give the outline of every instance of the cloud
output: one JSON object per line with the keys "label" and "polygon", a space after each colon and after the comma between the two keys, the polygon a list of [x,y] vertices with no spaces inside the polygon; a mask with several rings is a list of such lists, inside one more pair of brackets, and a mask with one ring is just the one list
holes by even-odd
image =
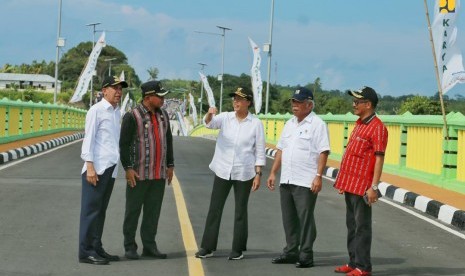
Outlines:
{"label": "cloud", "polygon": [[[271,82],[287,85],[305,84],[320,76],[324,88],[341,90],[369,83],[383,88],[389,94],[398,95],[412,91],[436,90],[429,38],[425,26],[411,19],[406,23],[382,24],[375,20],[355,20],[344,13],[332,10],[338,18],[330,20],[318,14],[311,17],[298,11],[291,12],[292,4],[285,4],[285,10],[279,10],[279,4],[276,9],[273,33]],[[269,40],[268,3],[257,17],[250,11],[241,14],[238,9],[242,2],[232,9],[237,16],[226,16],[211,6],[202,14],[196,15],[193,7],[180,7],[178,3],[171,3],[111,0],[81,0],[77,1],[63,1],[62,36],[66,38],[66,51],[82,42],[92,40],[92,29],[84,25],[93,22],[102,22],[98,29],[119,30],[123,32],[107,32],[108,43],[124,52],[139,76],[143,80],[148,78],[146,71],[149,67],[157,67],[160,71],[160,78],[175,78],[198,79],[199,61],[208,64],[205,70],[206,74],[214,76],[221,73],[222,37],[217,35],[197,34],[195,30],[216,33],[221,32],[215,25],[224,25],[233,30],[226,32],[224,62],[225,73],[238,75],[249,72],[252,60],[252,53],[247,40],[249,36],[261,46]],[[15,22],[14,34],[10,28],[0,28],[0,59],[5,63],[19,64],[23,62],[29,63],[33,60],[54,60],[57,20],[56,16],[42,16],[58,9],[56,0],[4,0],[0,12],[0,23],[6,27],[10,22]],[[267,75],[267,53],[262,53],[262,77]],[[193,8],[190,16],[176,12],[180,9]],[[328,1],[326,8],[334,7]],[[286,16],[277,16],[286,12]]]}

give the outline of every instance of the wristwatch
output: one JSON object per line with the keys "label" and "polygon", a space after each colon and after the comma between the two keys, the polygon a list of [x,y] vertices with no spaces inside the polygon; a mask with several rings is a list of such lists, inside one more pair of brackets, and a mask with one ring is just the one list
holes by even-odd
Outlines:
{"label": "wristwatch", "polygon": [[378,185],[372,185],[372,187],[371,188],[375,191],[379,190],[378,189]]}
{"label": "wristwatch", "polygon": [[262,172],[261,171],[257,171],[259,172],[256,172],[256,176],[257,175],[261,177],[262,176]]}

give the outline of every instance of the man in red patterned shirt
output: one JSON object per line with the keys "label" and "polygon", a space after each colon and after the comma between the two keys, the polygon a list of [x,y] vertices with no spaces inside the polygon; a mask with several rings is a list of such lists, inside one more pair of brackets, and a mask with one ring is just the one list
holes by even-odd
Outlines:
{"label": "man in red patterned shirt", "polygon": [[349,276],[360,275],[371,275],[372,268],[370,255],[372,235],[372,212],[371,205],[378,200],[378,183],[380,179],[384,162],[384,156],[388,139],[388,132],[385,126],[375,113],[378,100],[375,90],[369,87],[362,87],[361,89],[347,92],[354,97],[353,105],[354,114],[359,116],[348,142],[334,186],[340,193],[345,195],[346,209],[346,223],[348,231],[347,246],[350,260],[348,264],[335,268],[336,273],[345,273]]}

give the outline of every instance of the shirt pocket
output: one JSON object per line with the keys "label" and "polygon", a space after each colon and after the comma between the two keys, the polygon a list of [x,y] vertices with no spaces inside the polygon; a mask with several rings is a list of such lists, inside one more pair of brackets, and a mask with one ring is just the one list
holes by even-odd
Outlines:
{"label": "shirt pocket", "polygon": [[310,134],[306,133],[307,134],[303,134],[299,135],[298,139],[296,139],[296,145],[299,150],[308,151],[310,151],[311,146],[311,142],[312,138]]}
{"label": "shirt pocket", "polygon": [[352,144],[352,150],[351,148],[352,155],[360,157],[364,157],[365,156],[370,152],[372,148],[372,144],[370,140],[367,139],[362,137],[356,136]]}

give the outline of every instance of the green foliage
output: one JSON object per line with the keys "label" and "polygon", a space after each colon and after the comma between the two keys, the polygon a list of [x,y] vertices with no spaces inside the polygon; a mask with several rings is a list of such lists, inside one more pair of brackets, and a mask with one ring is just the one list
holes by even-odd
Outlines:
{"label": "green foliage", "polygon": [[52,61],[48,63],[44,60],[43,59],[40,63],[35,60],[31,64],[27,64],[23,63],[24,64],[18,65],[4,64],[2,68],[0,68],[0,73],[10,73],[31,74],[43,74],[47,75],[54,76],[55,69],[55,62]]}
{"label": "green foliage", "polygon": [[[103,48],[98,60],[96,70],[97,74],[93,79],[93,91],[100,91],[102,78],[110,74],[119,76],[123,70],[129,86],[123,93],[131,92],[138,103],[141,99],[140,80],[133,67],[128,64],[128,60],[124,53],[114,47],[108,45]],[[62,82],[62,90],[57,97],[57,103],[68,104],[81,73],[87,61],[92,48],[92,42],[83,42],[66,52],[59,62],[59,78]],[[381,96],[377,108],[377,113],[390,115],[399,114],[409,111],[413,114],[441,114],[439,96],[437,92],[433,97],[406,95],[395,97],[389,95]],[[314,91],[315,109],[316,114],[345,114],[352,111],[352,98],[344,92],[337,90],[324,90],[320,77],[304,86]],[[270,85],[268,113],[279,114],[291,113],[291,106],[289,100],[298,85],[290,86],[276,85]],[[201,85],[199,80],[163,79],[164,86],[174,92],[167,95],[167,98],[188,99],[188,93],[192,94],[196,102],[195,105],[200,108],[198,100],[201,95]],[[229,111],[233,110],[229,94],[233,92],[239,87],[247,87],[251,90],[251,77],[245,73],[238,76],[224,74],[222,111]],[[54,77],[55,62],[39,62],[34,60],[31,64],[12,65],[7,63],[0,67],[0,72],[12,73],[46,74]],[[53,102],[53,93],[46,93],[33,90],[19,90],[17,86],[13,85],[11,90],[0,90],[0,98],[5,97],[14,100],[19,100],[38,102]],[[453,111],[465,114],[465,96],[457,95],[453,98],[444,95],[446,113]],[[212,89],[218,108],[220,100],[221,83],[216,76],[206,76]],[[73,105],[81,108],[89,108],[90,93],[86,93],[81,102]],[[159,68],[150,66],[147,70],[151,79],[157,79],[159,74]],[[263,81],[263,92],[261,113],[265,113],[266,99],[266,83]],[[208,110],[208,104],[206,92],[204,90],[202,100],[202,115]],[[106,59],[113,59],[110,64]]]}
{"label": "green foliage", "polygon": [[12,100],[19,100],[27,102],[29,101],[36,102],[49,103],[53,103],[53,93],[39,92],[38,92],[34,90],[22,90],[18,91],[12,90],[0,90],[0,98],[6,98]]}
{"label": "green foliage", "polygon": [[[140,87],[141,82],[134,69],[127,62],[127,58],[124,53],[112,46],[108,45],[103,48],[97,62],[96,71],[96,75],[93,79],[93,87],[94,91],[99,91],[101,88],[101,83],[104,77],[109,74],[110,64],[106,59],[117,58],[111,61],[111,69],[110,74],[119,76],[124,69],[125,75],[125,79],[128,83],[130,87]],[[74,89],[85,65],[92,50],[92,42],[83,42],[66,52],[59,63],[59,79],[63,81],[62,85],[62,89]]]}
{"label": "green foliage", "polygon": [[57,97],[57,102],[60,103],[64,104],[68,104],[71,98],[73,93],[72,91],[67,91],[69,92],[63,92],[58,94]]}
{"label": "green foliage", "polygon": [[152,68],[147,69],[147,73],[149,74],[149,80],[156,80],[158,76],[159,72],[159,69],[155,67],[150,67]]}
{"label": "green foliage", "polygon": [[428,98],[428,97],[418,95],[408,98],[402,102],[398,113],[402,114],[408,111],[415,115],[438,115],[442,114],[441,109],[440,102]]}

